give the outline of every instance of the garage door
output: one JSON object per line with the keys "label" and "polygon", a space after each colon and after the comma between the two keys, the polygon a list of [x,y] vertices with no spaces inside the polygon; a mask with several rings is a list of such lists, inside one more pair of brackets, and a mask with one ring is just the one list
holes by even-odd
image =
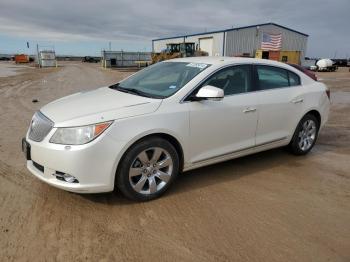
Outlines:
{"label": "garage door", "polygon": [[204,39],[199,39],[199,45],[201,50],[207,52],[209,56],[212,56],[213,54],[213,38],[202,38]]}

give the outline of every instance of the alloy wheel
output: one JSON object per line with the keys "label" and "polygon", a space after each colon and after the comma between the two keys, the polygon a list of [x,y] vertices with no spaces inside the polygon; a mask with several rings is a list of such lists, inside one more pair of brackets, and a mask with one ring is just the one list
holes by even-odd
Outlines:
{"label": "alloy wheel", "polygon": [[130,184],[134,190],[138,193],[146,195],[153,194],[157,192],[163,188],[169,181],[171,177],[173,170],[173,161],[169,153],[165,149],[158,147],[153,147],[143,151],[137,155],[132,164],[129,170],[129,180]]}
{"label": "alloy wheel", "polygon": [[309,119],[304,122],[300,131],[299,130],[298,139],[298,143],[299,147],[302,151],[306,151],[311,148],[316,138],[317,129],[316,124],[313,120]]}

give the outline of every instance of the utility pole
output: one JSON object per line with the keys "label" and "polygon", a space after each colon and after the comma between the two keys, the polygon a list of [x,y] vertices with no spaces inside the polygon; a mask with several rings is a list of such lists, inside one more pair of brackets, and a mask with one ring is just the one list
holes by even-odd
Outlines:
{"label": "utility pole", "polygon": [[40,64],[39,53],[39,46],[37,43],[37,61],[40,68]]}

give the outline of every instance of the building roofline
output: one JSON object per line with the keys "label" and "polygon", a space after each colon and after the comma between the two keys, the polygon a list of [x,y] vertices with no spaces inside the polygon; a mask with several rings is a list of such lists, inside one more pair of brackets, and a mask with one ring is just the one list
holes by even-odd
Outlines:
{"label": "building roofline", "polygon": [[272,25],[291,31],[302,35],[308,37],[309,35],[293,29],[274,23],[270,22],[268,23],[257,24],[253,25],[240,27],[232,28],[221,30],[212,31],[199,33],[183,35],[176,36],[172,37],[168,37],[153,39],[152,42],[156,41],[172,39],[188,37],[202,35],[212,34],[216,33],[220,33],[238,30],[256,27],[259,26]]}

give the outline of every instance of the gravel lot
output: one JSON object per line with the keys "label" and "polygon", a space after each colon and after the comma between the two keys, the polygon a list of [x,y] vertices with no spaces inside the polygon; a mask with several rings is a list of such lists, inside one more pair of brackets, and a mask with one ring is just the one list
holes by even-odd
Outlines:
{"label": "gravel lot", "polygon": [[[318,142],[311,153],[304,157],[296,157],[281,149],[269,151],[184,173],[165,196],[155,201],[144,203],[132,203],[118,194],[80,195],[66,192],[49,186],[34,178],[25,167],[25,161],[20,149],[21,139],[24,135],[34,112],[50,101],[81,90],[88,90],[115,82],[131,73],[101,69],[98,64],[65,63],[58,68],[47,69],[23,68],[14,71],[18,74],[0,78],[0,261],[118,261],[122,260],[157,261],[344,261],[350,261],[350,70],[343,67],[336,73],[318,73],[318,77],[332,88],[332,106],[330,120],[320,134]],[[14,67],[11,63],[2,62],[0,68]],[[32,103],[32,99],[38,99],[39,103]]]}

